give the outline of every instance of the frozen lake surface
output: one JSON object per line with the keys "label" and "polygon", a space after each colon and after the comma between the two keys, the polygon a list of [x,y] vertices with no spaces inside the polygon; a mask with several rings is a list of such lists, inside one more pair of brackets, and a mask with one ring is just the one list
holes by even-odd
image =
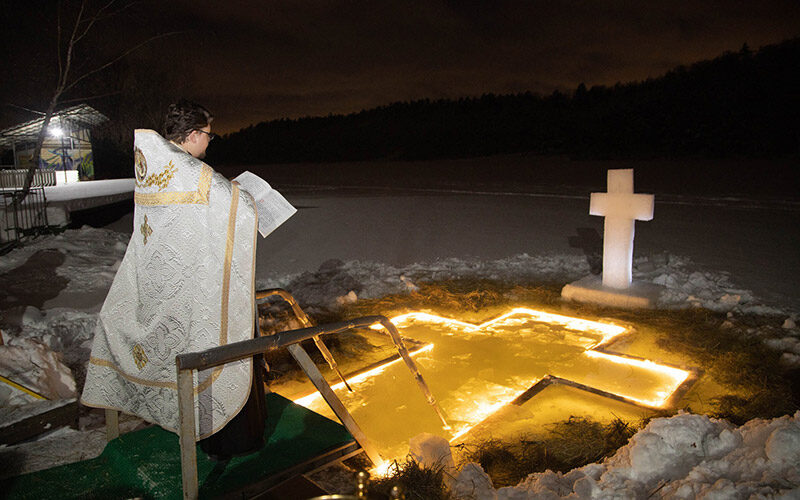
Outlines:
{"label": "frozen lake surface", "polygon": [[[405,191],[373,189],[287,189],[283,193],[299,212],[265,239],[258,237],[256,279],[265,280],[288,274],[317,270],[328,259],[371,261],[399,267],[451,258],[494,260],[520,255],[564,254],[582,256],[583,249],[570,247],[570,237],[577,237],[579,229],[586,228],[603,237],[603,218],[589,215],[589,195],[566,195],[509,193],[493,194],[444,191]],[[730,273],[732,284],[752,291],[765,300],[794,309],[800,308],[797,278],[800,274],[800,206],[792,203],[760,203],[742,199],[679,198],[661,199],[656,195],[654,220],[645,222],[636,221],[634,257],[666,253],[690,258],[698,268]],[[131,219],[130,214],[112,225],[112,229],[131,232]]]}

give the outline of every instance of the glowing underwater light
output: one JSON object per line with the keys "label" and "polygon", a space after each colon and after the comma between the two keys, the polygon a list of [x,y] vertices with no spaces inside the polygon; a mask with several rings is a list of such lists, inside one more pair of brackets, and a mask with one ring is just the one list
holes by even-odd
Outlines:
{"label": "glowing underwater light", "polygon": [[627,395],[620,395],[623,397],[637,402],[646,406],[659,408],[664,406],[671,395],[689,376],[691,372],[677,368],[659,364],[651,360],[631,358],[607,353],[594,350],[588,350],[584,353],[590,357],[603,359],[614,363],[625,364],[641,368],[667,376],[672,379],[672,390],[668,391],[666,390],[656,391],[657,399],[647,400],[640,399]]}
{"label": "glowing underwater light", "polygon": [[[449,440],[451,444],[468,433],[476,424],[481,422],[496,412],[516,399],[519,393],[502,397],[499,401],[492,403],[486,401],[493,395],[488,393],[484,395],[484,400],[478,402],[478,408],[475,414],[476,419],[474,423],[463,425],[455,431],[453,435]],[[534,385],[535,381],[531,381],[530,385]]]}
{"label": "glowing underwater light", "polygon": [[[346,378],[351,385],[355,385],[360,383],[379,374],[396,363],[402,361],[402,358],[398,357],[397,358],[354,376]],[[322,397],[318,390],[296,399],[292,402],[305,407],[310,407],[311,404]],[[433,344],[428,344],[420,348],[409,352],[412,357],[424,352],[428,352],[432,350],[434,346]],[[330,386],[334,391],[344,388],[344,383],[340,382]]]}
{"label": "glowing underwater light", "polygon": [[[625,327],[617,325],[554,314],[522,307],[518,307],[498,317],[477,325],[424,312],[411,312],[396,316],[390,319],[398,328],[402,328],[413,322],[424,322],[449,326],[472,332],[491,331],[500,326],[507,326],[515,321],[510,319],[515,316],[526,315],[529,320],[561,326],[570,330],[597,334],[603,338],[594,345],[597,346],[607,344],[615,337],[627,331]],[[380,323],[370,327],[374,329],[381,329]]]}
{"label": "glowing underwater light", "polygon": [[385,460],[376,465],[370,472],[371,477],[376,478],[381,477],[385,477],[389,476],[390,470],[394,464],[394,461],[390,460]]}

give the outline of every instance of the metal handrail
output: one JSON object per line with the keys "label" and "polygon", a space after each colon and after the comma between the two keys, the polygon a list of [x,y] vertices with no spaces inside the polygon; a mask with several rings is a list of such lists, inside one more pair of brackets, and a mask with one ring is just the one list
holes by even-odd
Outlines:
{"label": "metal handrail", "polygon": [[318,335],[343,332],[351,329],[366,327],[378,323],[391,325],[387,318],[380,316],[369,316],[348,321],[292,330],[216,347],[197,353],[185,353],[176,356],[179,421],[179,439],[181,459],[183,498],[194,499],[199,495],[196,455],[193,377],[193,370],[209,368],[255,355],[261,353],[286,347],[304,370],[328,404],[373,463],[379,464],[382,460],[376,448],[363,432],[330,387],[313,362],[299,343]]}
{"label": "metal handrail", "polygon": [[[361,319],[375,317],[375,324],[381,324],[387,331],[398,352],[413,376],[429,405],[431,405],[442,422],[442,427],[447,430],[451,429],[444,412],[434,397],[411,356],[396,326],[384,316],[365,316]],[[256,301],[275,295],[288,302],[297,318],[305,326],[311,326],[311,321],[292,295],[282,288],[272,288],[256,292]],[[349,391],[353,392],[339,369],[333,356],[317,334],[313,339],[328,364],[337,374]],[[299,364],[299,359],[295,356]]]}
{"label": "metal handrail", "polygon": [[275,334],[233,343],[212,348],[202,352],[180,354],[176,356],[176,365],[178,370],[202,370],[242,359],[256,354],[281,348],[310,339],[317,335],[339,333],[356,328],[368,327],[383,320],[389,321],[383,316],[367,316],[353,320],[286,331]]}
{"label": "metal handrail", "polygon": [[[384,316],[374,316],[376,319],[375,324],[380,324],[385,328],[403,360],[411,372],[429,404],[433,407],[441,421],[444,429],[449,430],[450,426],[443,411],[436,401],[405,345],[395,325]],[[296,317],[306,326],[311,326],[311,321],[291,294],[285,290],[278,288],[256,292],[256,301],[275,295],[279,296],[284,300],[289,303]],[[314,341],[331,368],[337,373],[349,391],[353,391],[339,370],[332,355],[322,341],[319,336],[313,336]],[[369,316],[358,319],[371,318]],[[294,358],[300,363],[296,356]]]}
{"label": "metal handrail", "polygon": [[[333,411],[375,465],[381,464],[382,460],[376,448],[363,432],[299,343],[313,338],[318,347],[322,344],[323,354],[330,365],[333,357],[319,339],[319,335],[341,333],[358,328],[366,328],[378,324],[384,327],[426,398],[437,414],[445,429],[449,429],[445,415],[436,401],[404,344],[397,328],[389,319],[381,315],[372,315],[345,321],[296,329],[216,347],[201,352],[180,354],[176,356],[179,420],[179,438],[181,458],[183,495],[185,499],[194,499],[199,495],[196,458],[193,370],[202,370],[246,358],[261,353],[285,347],[296,360]],[[297,303],[293,296],[283,289],[271,289],[257,292],[256,299],[262,299],[272,295],[278,295],[290,304],[294,313],[303,324],[310,324],[310,320]],[[335,368],[340,377],[344,379],[339,370]],[[332,369],[336,366],[333,360]]]}
{"label": "metal handrail", "polygon": [[[278,296],[289,304],[294,314],[304,327],[309,327],[313,326],[311,320],[299,305],[295,298],[286,290],[278,288],[268,289],[256,292],[256,301],[263,300],[272,296]],[[332,371],[336,373],[349,392],[354,392],[344,376],[339,369],[335,359],[319,336],[314,336],[313,339],[315,344]]]}

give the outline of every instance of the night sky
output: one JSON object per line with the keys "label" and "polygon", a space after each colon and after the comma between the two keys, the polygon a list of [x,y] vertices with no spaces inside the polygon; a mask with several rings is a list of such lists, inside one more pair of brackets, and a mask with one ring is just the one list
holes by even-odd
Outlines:
{"label": "night sky", "polygon": [[[139,2],[97,27],[81,49],[100,60],[155,34],[182,30],[181,34],[148,44],[125,64],[150,68],[173,90],[206,105],[217,117],[214,131],[229,132],[264,120],[354,112],[402,100],[448,98],[531,91],[549,95],[553,90],[572,91],[579,83],[608,85],[659,76],[671,68],[738,50],[746,43],[753,49],[800,35],[800,3],[795,0],[678,2],[606,1],[497,1],[475,2],[437,1],[352,1],[330,2],[285,0],[268,2],[175,0]],[[9,104],[43,110],[55,77],[55,1],[3,1],[3,70],[0,128],[36,117]],[[83,97],[79,91],[68,97]]]}

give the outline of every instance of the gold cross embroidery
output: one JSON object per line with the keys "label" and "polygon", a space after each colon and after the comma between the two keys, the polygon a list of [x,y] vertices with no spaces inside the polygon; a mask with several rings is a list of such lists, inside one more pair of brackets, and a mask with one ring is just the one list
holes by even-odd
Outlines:
{"label": "gold cross embroidery", "polygon": [[141,234],[142,232],[143,237],[143,241],[146,246],[147,241],[148,237],[153,233],[152,227],[148,225],[147,219],[147,215],[144,216],[144,221],[141,226],[140,229]]}
{"label": "gold cross embroidery", "polygon": [[132,353],[134,361],[137,366],[140,370],[144,368],[148,361],[148,359],[141,345],[137,344],[133,348]]}

